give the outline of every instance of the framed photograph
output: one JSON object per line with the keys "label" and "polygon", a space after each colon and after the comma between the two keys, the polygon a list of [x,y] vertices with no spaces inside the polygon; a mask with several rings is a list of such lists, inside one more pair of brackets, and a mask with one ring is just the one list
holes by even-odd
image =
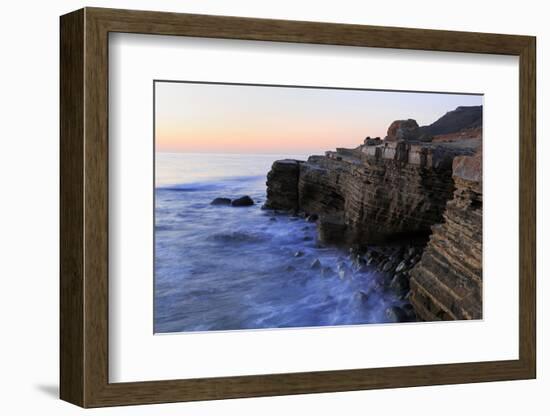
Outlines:
{"label": "framed photograph", "polygon": [[535,289],[535,37],[91,8],[61,16],[61,339],[61,399],[85,407],[93,407],[525,379],[536,378]]}

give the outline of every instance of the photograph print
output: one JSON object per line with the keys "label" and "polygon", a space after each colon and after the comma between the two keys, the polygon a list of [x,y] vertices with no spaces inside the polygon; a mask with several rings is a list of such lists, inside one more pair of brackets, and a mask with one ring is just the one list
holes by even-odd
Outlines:
{"label": "photograph print", "polygon": [[155,168],[154,211],[154,333],[165,333],[318,327],[482,319],[482,170],[483,94],[375,90],[275,85],[259,85],[179,81],[154,81],[154,164]]}

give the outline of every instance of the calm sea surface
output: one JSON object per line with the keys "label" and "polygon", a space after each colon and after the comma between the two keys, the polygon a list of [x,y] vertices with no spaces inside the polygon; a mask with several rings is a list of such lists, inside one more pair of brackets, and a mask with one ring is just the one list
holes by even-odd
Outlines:
{"label": "calm sea surface", "polygon": [[[306,159],[307,155],[168,154],[156,153],[155,260],[155,333],[174,332],[320,326],[385,322],[385,308],[396,303],[396,299],[382,292],[376,283],[374,274],[356,272],[345,251],[332,247],[321,247],[317,244],[315,225],[300,218],[281,215],[260,208],[265,201],[266,175],[274,160],[286,158]],[[237,198],[244,195],[250,195],[257,204],[250,207],[211,206],[210,202],[217,197]],[[315,269],[310,266],[317,258],[323,267],[333,271]],[[344,273],[337,274],[337,264]],[[371,294],[366,299],[361,291]],[[304,253],[299,257],[294,256],[298,252]]]}

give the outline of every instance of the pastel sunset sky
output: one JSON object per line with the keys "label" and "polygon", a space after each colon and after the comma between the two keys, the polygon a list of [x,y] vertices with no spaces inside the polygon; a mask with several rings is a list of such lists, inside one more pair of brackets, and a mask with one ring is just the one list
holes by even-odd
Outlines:
{"label": "pastel sunset sky", "polygon": [[367,136],[383,138],[390,123],[397,119],[413,118],[421,125],[430,124],[448,111],[460,106],[482,105],[482,96],[453,94],[305,88],[166,82],[155,82],[155,150],[162,152],[233,153],[319,153],[339,147],[356,147]]}

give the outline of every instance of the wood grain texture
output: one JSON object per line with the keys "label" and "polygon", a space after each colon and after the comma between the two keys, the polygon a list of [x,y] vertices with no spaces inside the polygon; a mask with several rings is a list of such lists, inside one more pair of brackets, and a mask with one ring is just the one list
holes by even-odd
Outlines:
{"label": "wood grain texture", "polygon": [[83,152],[84,124],[84,77],[84,11],[78,11],[61,19],[60,26],[60,155],[60,398],[79,405],[84,405],[83,379],[85,372],[83,357],[84,341],[84,320],[83,307],[84,301],[83,278],[84,233],[83,222],[84,213],[83,208],[84,186],[83,180],[84,162]]}
{"label": "wood grain texture", "polygon": [[[87,8],[61,17],[61,398],[84,407],[90,407],[341,391],[534,378],[536,373],[535,291],[535,37],[335,24],[107,9]],[[108,374],[108,131],[108,32],[116,32],[306,43],[514,55],[520,57],[520,273],[520,355],[519,360],[352,370],[126,383],[109,383]]]}
{"label": "wood grain texture", "polygon": [[519,236],[520,240],[519,249],[519,303],[520,309],[519,330],[520,346],[519,344],[520,359],[528,370],[532,378],[536,378],[536,41],[533,37],[530,42],[525,46],[520,55],[520,101],[519,105],[520,123],[519,137],[520,169],[519,194],[520,198],[519,215]]}

